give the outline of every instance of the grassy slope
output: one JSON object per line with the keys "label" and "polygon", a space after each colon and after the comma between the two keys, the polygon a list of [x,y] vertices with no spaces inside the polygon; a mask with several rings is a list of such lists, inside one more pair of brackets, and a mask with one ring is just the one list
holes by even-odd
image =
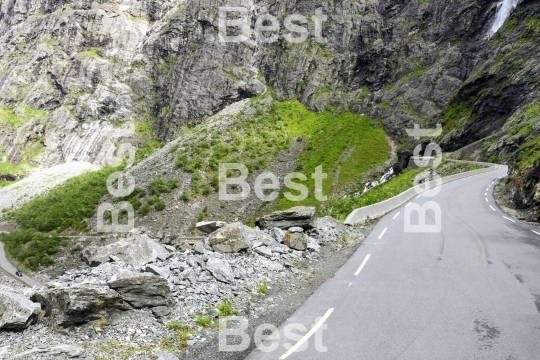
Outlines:
{"label": "grassy slope", "polygon": [[[361,174],[386,161],[390,148],[381,125],[367,117],[348,113],[336,115],[329,112],[315,113],[308,110],[298,101],[279,102],[274,100],[269,110],[262,109],[254,100],[254,105],[257,111],[254,115],[240,114],[237,120],[222,133],[207,134],[206,130],[194,129],[201,133],[191,141],[178,149],[177,167],[193,173],[193,185],[191,193],[183,198],[192,198],[201,194],[206,195],[211,191],[216,191],[218,183],[217,174],[219,163],[241,163],[246,165],[249,171],[265,169],[281,150],[287,149],[295,138],[305,141],[305,150],[299,160],[297,171],[306,175],[309,179],[304,183],[310,190],[310,196],[303,202],[292,202],[281,196],[274,208],[281,209],[299,205],[319,205],[314,196],[314,183],[310,176],[320,164],[329,177],[323,183],[324,193],[328,194],[356,182]],[[340,170],[336,189],[332,185],[339,166]]]}
{"label": "grassy slope", "polygon": [[[322,165],[324,172],[328,173],[328,177],[323,183],[323,194],[329,194],[346,186],[356,183],[359,179],[360,175],[381,164],[386,160],[390,150],[385,133],[381,126],[366,116],[360,116],[349,112],[337,115],[327,112],[317,114],[309,111],[298,102],[276,103],[276,113],[286,123],[286,130],[291,137],[302,136],[307,140],[306,150],[299,159],[300,171],[308,177],[307,186],[310,191],[309,197],[300,204],[317,206],[319,202],[314,198],[314,181],[310,177],[317,166]],[[281,197],[276,205],[276,209],[285,209],[299,204]],[[333,183],[339,167],[340,169],[336,188],[333,190]]]}

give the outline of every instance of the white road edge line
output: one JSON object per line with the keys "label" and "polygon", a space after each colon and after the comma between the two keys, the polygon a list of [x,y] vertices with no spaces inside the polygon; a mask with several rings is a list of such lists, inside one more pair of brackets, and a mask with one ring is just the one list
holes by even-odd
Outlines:
{"label": "white road edge line", "polygon": [[496,209],[492,206],[490,204],[490,208],[494,211],[496,211]]}
{"label": "white road edge line", "polygon": [[502,217],[512,222],[516,222],[515,221],[505,216]]}
{"label": "white road edge line", "polygon": [[379,236],[378,239],[380,240],[383,236],[387,230],[387,228],[385,228]]}
{"label": "white road edge line", "polygon": [[397,218],[397,216],[401,215],[400,214],[400,212],[399,212],[391,219],[393,220]]}
{"label": "white road edge line", "polygon": [[538,235],[540,235],[540,233],[533,230],[531,230],[532,232]]}
{"label": "white road edge line", "polygon": [[326,320],[331,314],[334,310],[334,308],[330,308],[325,314],[309,332],[293,346],[284,354],[278,359],[281,360],[285,359],[294,352],[310,337],[311,337]]}
{"label": "white road edge line", "polygon": [[372,254],[368,254],[364,260],[361,264],[357,271],[355,272],[354,276],[358,276],[358,275],[361,271],[369,259],[371,255]]}

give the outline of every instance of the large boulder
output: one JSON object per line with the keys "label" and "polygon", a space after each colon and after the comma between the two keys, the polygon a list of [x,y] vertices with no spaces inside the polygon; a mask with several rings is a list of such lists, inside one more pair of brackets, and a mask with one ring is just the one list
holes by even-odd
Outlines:
{"label": "large boulder", "polygon": [[33,294],[31,298],[40,303],[47,313],[53,316],[53,320],[57,325],[64,326],[69,326],[81,324],[101,319],[107,316],[108,312],[112,310],[128,310],[132,308],[123,300],[121,295],[117,292],[104,285],[88,284],[76,284],[71,286],[67,285],[63,285],[55,287],[49,290],[42,290]]}
{"label": "large boulder", "polygon": [[209,242],[214,251],[222,253],[232,253],[247,249],[251,246],[249,239],[245,237],[249,231],[247,227],[240,223],[232,223],[216,231],[209,236]]}
{"label": "large boulder", "polygon": [[288,229],[292,227],[300,227],[306,230],[314,228],[314,221],[316,218],[316,211],[315,207],[297,206],[283,211],[279,211],[262,217],[257,220],[256,224],[259,228],[264,229],[278,228],[283,229]]}
{"label": "large boulder", "polygon": [[285,233],[284,240],[284,244],[288,246],[290,248],[297,250],[302,251],[306,250],[308,243],[308,237],[305,233],[301,232],[292,232],[288,231]]}
{"label": "large boulder", "polygon": [[204,221],[202,222],[198,222],[196,225],[196,229],[208,234],[210,234],[219,229],[222,228],[227,225],[225,222],[219,221]]}
{"label": "large boulder", "polygon": [[41,306],[39,303],[35,303],[25,297],[24,295],[11,291],[7,288],[2,287],[0,290],[0,329],[24,329],[38,320],[41,310]]}
{"label": "large boulder", "polygon": [[133,234],[129,237],[108,245],[100,247],[96,246],[89,246],[82,251],[81,257],[89,266],[97,266],[106,262],[111,261],[111,258],[122,261],[137,268],[139,268],[146,264],[153,262],[157,259],[164,260],[168,257],[168,252],[165,248],[145,234]]}
{"label": "large boulder", "polygon": [[125,301],[135,308],[139,308],[163,306],[168,306],[172,304],[170,289],[167,280],[159,276],[148,273],[138,273],[127,270],[124,270],[114,279],[108,282],[108,286],[120,293]]}
{"label": "large boulder", "polygon": [[231,267],[226,261],[212,257],[207,260],[206,269],[211,272],[214,277],[219,281],[226,283],[234,283],[234,278]]}

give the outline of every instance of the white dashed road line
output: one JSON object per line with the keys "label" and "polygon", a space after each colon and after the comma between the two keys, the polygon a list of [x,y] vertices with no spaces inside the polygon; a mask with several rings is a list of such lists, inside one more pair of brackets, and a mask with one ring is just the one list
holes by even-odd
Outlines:
{"label": "white dashed road line", "polygon": [[378,239],[380,240],[384,235],[387,230],[387,228],[385,228],[379,236]]}
{"label": "white dashed road line", "polygon": [[412,203],[410,202],[406,205],[404,206],[407,207]]}
{"label": "white dashed road line", "polygon": [[311,337],[326,320],[331,314],[334,310],[334,308],[330,308],[325,314],[310,331],[284,354],[278,359],[282,360],[285,359],[290,355],[296,351],[301,345]]}
{"label": "white dashed road line", "polygon": [[399,212],[391,219],[393,220],[397,218],[400,214],[400,212]]}
{"label": "white dashed road line", "polygon": [[536,231],[532,230],[531,229],[532,232],[538,235],[540,235],[540,233]]}
{"label": "white dashed road line", "polygon": [[485,201],[486,199],[486,202],[490,202],[489,201],[486,197]]}
{"label": "white dashed road line", "polygon": [[496,209],[492,206],[490,204],[490,208],[494,211],[496,211]]}
{"label": "white dashed road line", "polygon": [[368,254],[355,273],[354,276],[358,276],[358,275],[361,271],[369,259],[371,255],[372,254]]}
{"label": "white dashed road line", "polygon": [[514,220],[509,218],[505,216],[502,217],[510,221],[515,223],[515,221]]}

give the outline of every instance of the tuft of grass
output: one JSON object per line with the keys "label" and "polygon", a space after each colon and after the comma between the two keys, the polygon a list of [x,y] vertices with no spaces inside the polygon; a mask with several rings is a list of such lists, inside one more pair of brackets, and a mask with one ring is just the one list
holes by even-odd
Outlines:
{"label": "tuft of grass", "polygon": [[181,323],[177,320],[173,320],[167,324],[167,328],[170,330],[178,330],[185,331],[189,330],[189,326]]}
{"label": "tuft of grass", "polygon": [[87,50],[82,53],[85,56],[90,57],[97,58],[101,57],[100,53],[102,49],[101,47],[94,47]]}
{"label": "tuft of grass", "polygon": [[196,321],[197,325],[202,326],[200,327],[206,328],[210,327],[212,323],[212,318],[209,316],[199,316]]}
{"label": "tuft of grass", "polygon": [[220,304],[216,307],[219,312],[220,312],[220,316],[226,317],[227,316],[236,315],[238,314],[238,310],[234,309],[230,301],[226,300]]}
{"label": "tuft of grass", "polygon": [[257,288],[257,292],[260,294],[266,294],[268,290],[267,282],[265,281],[263,281],[263,282],[259,284]]}
{"label": "tuft of grass", "polygon": [[187,341],[192,338],[193,332],[189,326],[183,324],[176,320],[172,320],[167,326],[168,329],[173,331],[173,333],[167,336],[162,339],[160,344],[162,348],[171,351],[177,351],[187,347]]}
{"label": "tuft of grass", "polygon": [[153,179],[150,183],[150,195],[154,195],[159,196],[162,194],[169,193],[178,187],[178,181],[174,179],[170,179],[165,182],[161,177],[157,177],[159,178]]}

